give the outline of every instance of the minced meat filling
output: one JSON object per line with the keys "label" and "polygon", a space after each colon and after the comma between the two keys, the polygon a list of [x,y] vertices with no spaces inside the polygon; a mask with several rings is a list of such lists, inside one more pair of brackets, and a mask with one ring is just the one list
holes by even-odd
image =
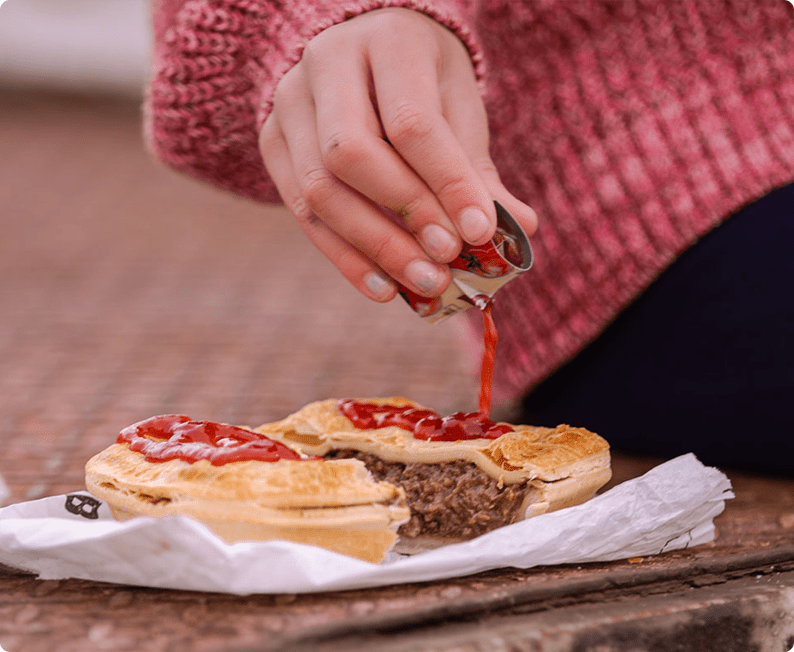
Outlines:
{"label": "minced meat filling", "polygon": [[371,454],[346,449],[328,452],[325,459],[341,459],[354,457],[363,461],[376,480],[386,481],[402,487],[405,491],[412,515],[410,521],[401,526],[399,534],[406,537],[431,536],[459,539],[470,539],[512,522],[516,519],[527,490],[526,483],[507,485],[500,488],[495,480],[472,463],[464,461],[447,462],[435,464],[387,462]]}

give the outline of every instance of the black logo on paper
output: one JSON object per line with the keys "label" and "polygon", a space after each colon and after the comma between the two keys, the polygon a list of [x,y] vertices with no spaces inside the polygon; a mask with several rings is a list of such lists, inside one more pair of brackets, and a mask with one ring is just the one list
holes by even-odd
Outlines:
{"label": "black logo on paper", "polygon": [[98,519],[98,510],[101,502],[95,498],[89,496],[77,494],[73,494],[66,497],[65,508],[70,513],[81,516],[88,519]]}

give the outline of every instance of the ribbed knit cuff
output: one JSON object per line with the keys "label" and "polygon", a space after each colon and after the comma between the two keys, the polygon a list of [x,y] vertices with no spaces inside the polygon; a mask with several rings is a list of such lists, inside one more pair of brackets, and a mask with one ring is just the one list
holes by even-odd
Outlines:
{"label": "ribbed knit cuff", "polygon": [[467,47],[479,79],[483,74],[482,58],[466,18],[468,4],[467,0],[364,0],[341,2],[314,0],[294,0],[287,2],[256,0],[156,0],[153,6],[155,55],[153,75],[149,84],[144,110],[146,139],[155,156],[168,166],[219,187],[259,201],[279,202],[278,194],[264,167],[258,148],[258,133],[271,108],[275,88],[282,77],[300,58],[305,45],[315,36],[329,27],[371,10],[387,7],[404,7],[419,11],[442,23],[456,34]]}
{"label": "ribbed knit cuff", "polygon": [[468,24],[465,8],[468,3],[457,0],[443,0],[431,2],[419,0],[360,0],[351,2],[297,3],[289,9],[294,14],[289,17],[297,29],[295,37],[284,43],[285,47],[280,56],[273,57],[272,80],[262,88],[262,99],[257,117],[257,130],[259,130],[272,109],[273,97],[276,86],[285,73],[300,60],[304,48],[311,39],[330,27],[370,11],[391,7],[405,8],[420,12],[439,22],[456,34],[466,47],[471,57],[476,76],[481,82],[484,76],[484,66],[481,50]]}

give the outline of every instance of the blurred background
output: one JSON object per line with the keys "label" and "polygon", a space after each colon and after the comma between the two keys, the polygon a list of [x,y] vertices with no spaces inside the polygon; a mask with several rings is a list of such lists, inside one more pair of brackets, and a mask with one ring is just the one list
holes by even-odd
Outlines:
{"label": "blurred background", "polygon": [[146,79],[149,59],[150,39],[147,0],[5,0],[0,0],[0,82],[6,87],[38,87],[68,91],[116,93],[130,97],[138,97]]}
{"label": "blurred background", "polygon": [[0,81],[6,86],[28,87],[33,86],[64,91],[107,92],[134,97],[139,94],[147,75],[150,42],[148,8],[148,0],[72,0],[66,3],[59,0],[6,0],[0,8]]}
{"label": "blurred background", "polygon": [[426,325],[399,299],[381,307],[360,296],[307,241],[283,208],[259,205],[219,192],[161,167],[147,155],[141,133],[141,99],[148,68],[150,40],[145,0],[8,0],[0,6],[0,422],[0,474],[9,486],[12,503],[82,488],[84,461],[114,441],[120,428],[155,414],[179,412],[195,418],[254,425],[282,418],[310,401],[329,397],[405,395],[441,412],[476,409],[477,358],[481,352],[464,348],[459,320]]}

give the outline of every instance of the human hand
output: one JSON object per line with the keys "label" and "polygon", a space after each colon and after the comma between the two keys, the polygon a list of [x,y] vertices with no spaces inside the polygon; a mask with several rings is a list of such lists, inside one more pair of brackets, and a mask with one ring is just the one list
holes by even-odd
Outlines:
{"label": "human hand", "polygon": [[459,254],[463,241],[478,245],[490,240],[497,225],[493,199],[499,200],[531,236],[538,224],[534,211],[506,191],[489,156],[487,119],[468,52],[460,40],[443,25],[412,9],[388,8],[371,11],[323,31],[308,43],[299,62],[285,75],[276,88],[273,110],[262,127],[259,141],[264,163],[282,198],[308,237],[356,288],[375,301],[390,301],[396,294],[395,280],[425,297],[438,296],[450,282],[448,263]]}

